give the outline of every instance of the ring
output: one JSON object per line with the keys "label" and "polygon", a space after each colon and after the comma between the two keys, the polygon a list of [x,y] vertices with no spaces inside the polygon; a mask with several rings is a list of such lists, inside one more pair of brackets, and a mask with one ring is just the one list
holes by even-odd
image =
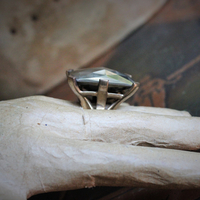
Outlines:
{"label": "ring", "polygon": [[121,73],[115,70],[110,69],[102,67],[97,68],[87,69],[75,70],[77,71],[71,70],[67,71],[67,77],[68,83],[73,92],[76,94],[80,101],[82,108],[87,109],[108,110],[115,109],[123,102],[129,98],[137,91],[139,87],[139,83],[133,81],[131,75]]}

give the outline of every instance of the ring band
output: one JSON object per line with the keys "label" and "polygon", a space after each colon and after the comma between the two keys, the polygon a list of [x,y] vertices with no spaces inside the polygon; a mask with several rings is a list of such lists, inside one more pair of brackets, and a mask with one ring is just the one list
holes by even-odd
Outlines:
{"label": "ring band", "polygon": [[87,69],[75,70],[77,71],[71,70],[67,71],[67,77],[68,83],[73,92],[76,94],[80,101],[82,108],[87,109],[108,110],[115,109],[123,102],[129,98],[137,91],[139,87],[139,83],[132,80],[131,75],[123,74],[115,70],[110,69],[102,67],[97,68]]}

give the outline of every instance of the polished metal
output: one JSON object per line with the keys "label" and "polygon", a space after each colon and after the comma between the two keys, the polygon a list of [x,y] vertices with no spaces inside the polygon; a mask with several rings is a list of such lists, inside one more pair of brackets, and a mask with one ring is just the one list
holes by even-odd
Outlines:
{"label": "polished metal", "polygon": [[75,70],[77,71],[71,70],[67,71],[67,77],[68,83],[72,90],[77,96],[81,102],[81,106],[85,109],[89,109],[108,110],[115,109],[123,102],[133,95],[137,91],[139,87],[139,83],[135,82],[131,79],[131,75],[121,73],[117,71],[101,67],[99,68],[88,69],[80,70]]}
{"label": "polished metal", "polygon": [[103,110],[106,108],[107,95],[108,91],[108,86],[109,82],[108,80],[104,80],[100,79],[99,81],[99,85],[97,95],[97,100],[96,109]]}

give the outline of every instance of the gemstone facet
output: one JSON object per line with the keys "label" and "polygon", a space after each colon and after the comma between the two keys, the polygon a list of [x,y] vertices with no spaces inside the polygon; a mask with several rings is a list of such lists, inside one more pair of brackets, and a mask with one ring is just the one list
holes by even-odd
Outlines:
{"label": "gemstone facet", "polygon": [[89,84],[94,86],[98,86],[100,78],[102,80],[108,80],[109,82],[109,88],[116,87],[127,88],[131,87],[134,83],[134,81],[127,75],[114,70],[102,67],[98,67],[100,68],[88,69],[73,71],[72,70],[71,75],[75,77],[78,84],[85,85]]}

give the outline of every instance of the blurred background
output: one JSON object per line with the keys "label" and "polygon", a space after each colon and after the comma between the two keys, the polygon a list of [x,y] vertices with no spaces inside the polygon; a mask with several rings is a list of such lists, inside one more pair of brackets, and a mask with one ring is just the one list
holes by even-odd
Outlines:
{"label": "blurred background", "polygon": [[[33,1],[21,0],[0,0],[0,100],[5,100],[40,94],[51,97],[63,99],[75,102],[77,98],[71,91],[67,84],[65,73],[67,69],[90,68],[102,66],[114,69],[124,73],[132,74],[134,80],[141,83],[140,88],[136,94],[127,101],[130,105],[164,107],[188,111],[194,116],[200,116],[200,0],[101,0],[81,0],[72,1],[68,0],[37,0]],[[200,190],[161,190],[138,188],[127,188],[97,187],[88,189],[42,194],[30,198],[30,200],[57,200],[99,199],[103,200],[112,199],[136,199],[190,200],[200,200]]]}

